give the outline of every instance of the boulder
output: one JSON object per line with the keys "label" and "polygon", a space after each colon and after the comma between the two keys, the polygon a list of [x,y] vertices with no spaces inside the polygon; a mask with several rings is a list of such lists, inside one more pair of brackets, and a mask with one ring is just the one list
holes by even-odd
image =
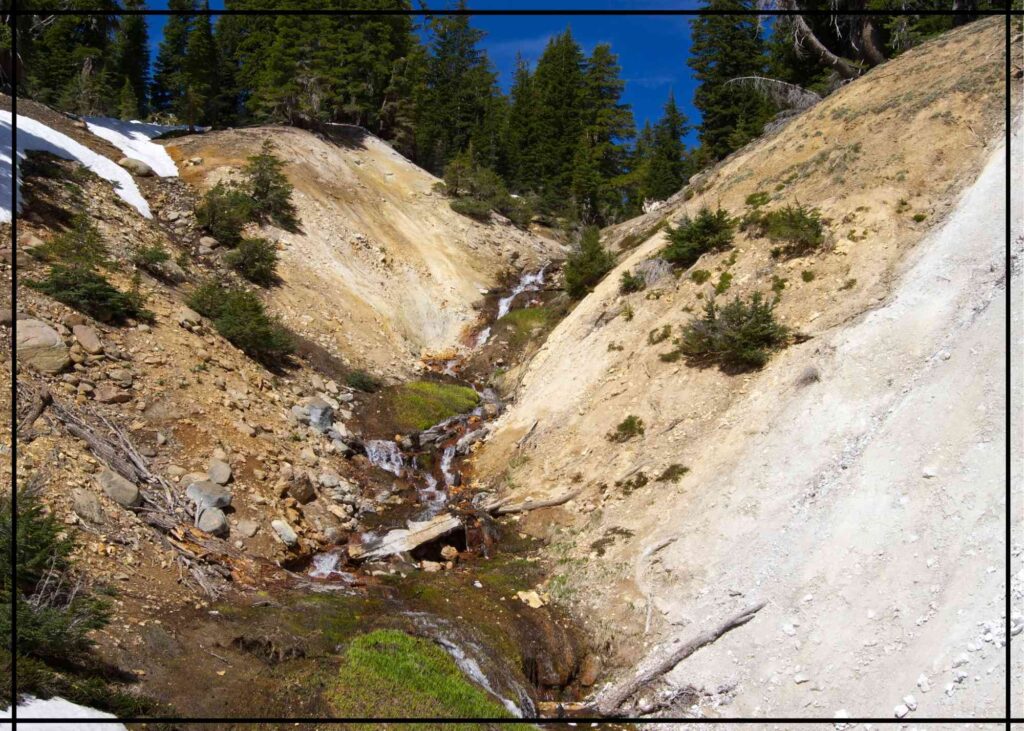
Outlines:
{"label": "boulder", "polygon": [[288,487],[288,495],[296,500],[301,504],[305,504],[314,500],[317,496],[315,489],[308,479],[297,479],[291,482]]}
{"label": "boulder", "polygon": [[107,495],[117,503],[125,507],[136,507],[142,503],[141,495],[137,486],[112,470],[107,469],[100,473],[97,478],[98,483]]}
{"label": "boulder", "polygon": [[211,250],[216,248],[220,245],[218,240],[212,237],[208,236],[202,236],[199,240],[199,244],[200,246]]}
{"label": "boulder", "polygon": [[333,422],[334,408],[326,401],[319,397],[314,397],[308,404],[306,408],[308,415],[308,424],[321,432],[326,432],[331,426]]}
{"label": "boulder", "polygon": [[143,177],[148,177],[154,175],[152,168],[146,163],[140,160],[132,158],[124,157],[119,160],[118,164],[136,176]]}
{"label": "boulder", "polygon": [[223,508],[229,506],[232,498],[231,491],[225,487],[209,480],[203,480],[189,485],[185,494],[194,502],[200,511],[210,507]]}
{"label": "boulder", "polygon": [[72,327],[73,335],[80,346],[88,353],[94,355],[103,353],[103,345],[95,329],[87,325],[81,324],[77,324]]}
{"label": "boulder", "polygon": [[220,459],[215,458],[210,460],[207,471],[207,475],[209,480],[220,485],[226,485],[232,480],[232,471],[230,465]]}
{"label": "boulder", "polygon": [[81,518],[91,523],[98,524],[104,522],[104,515],[101,503],[95,493],[81,488],[77,488],[71,492],[73,501],[72,506],[74,512]]}
{"label": "boulder", "polygon": [[201,323],[201,316],[192,309],[183,306],[176,312],[176,319],[179,325],[186,327],[196,326]]}
{"label": "boulder", "polygon": [[132,399],[132,394],[117,387],[109,384],[104,384],[95,389],[94,394],[94,400],[100,403],[106,403],[113,404],[126,403]]}
{"label": "boulder", "polygon": [[53,374],[58,373],[71,364],[69,350],[56,330],[44,322],[34,319],[20,319],[17,328],[16,349],[18,361],[40,372]]}
{"label": "boulder", "polygon": [[295,546],[298,542],[298,536],[292,527],[286,522],[280,519],[276,519],[271,522],[271,525],[279,539],[286,545],[290,547]]}
{"label": "boulder", "polygon": [[220,508],[214,507],[209,507],[202,510],[196,523],[196,525],[199,529],[216,536],[225,535],[228,531],[228,525],[226,517],[224,513]]}

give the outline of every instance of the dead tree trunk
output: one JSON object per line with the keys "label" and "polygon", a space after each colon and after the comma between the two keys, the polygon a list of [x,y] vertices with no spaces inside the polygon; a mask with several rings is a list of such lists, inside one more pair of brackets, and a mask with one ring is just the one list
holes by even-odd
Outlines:
{"label": "dead tree trunk", "polygon": [[731,630],[749,622],[757,612],[765,606],[767,602],[762,602],[745,609],[731,617],[715,628],[706,630],[678,647],[666,657],[601,696],[597,703],[597,710],[603,716],[621,715],[620,706],[641,689],[670,671],[686,658],[701,648],[713,642]]}
{"label": "dead tree trunk", "polygon": [[879,31],[875,26],[871,17],[861,17],[859,25],[859,41],[863,58],[872,67],[885,62],[886,58],[884,53],[881,49],[881,37]]}
{"label": "dead tree trunk", "polygon": [[[833,53],[819,40],[805,20],[802,15],[792,15],[791,19],[794,35],[794,41],[798,47],[805,47],[811,52],[821,65],[834,70],[844,79],[854,79],[860,75],[860,70],[846,60]],[[788,10],[799,11],[796,0],[783,0],[782,7]]]}

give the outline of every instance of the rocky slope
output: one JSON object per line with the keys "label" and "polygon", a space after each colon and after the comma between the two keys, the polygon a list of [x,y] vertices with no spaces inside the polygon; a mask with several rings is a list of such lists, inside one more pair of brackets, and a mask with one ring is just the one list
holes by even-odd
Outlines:
{"label": "rocky slope", "polygon": [[[993,18],[942,36],[867,74],[699,177],[659,210],[605,232],[609,247],[629,246],[617,267],[551,334],[523,378],[516,400],[476,458],[477,475],[518,499],[584,491],[567,505],[524,516],[520,528],[546,539],[557,570],[548,590],[574,609],[625,677],[635,666],[758,600],[769,602],[753,621],[688,659],[639,701],[642,709],[681,691],[695,714],[711,716],[809,715],[889,716],[913,694],[918,715],[999,715],[1004,707],[1003,456],[1003,302],[1003,25]],[[645,292],[622,296],[619,275],[658,255],[667,239],[651,229],[663,218],[674,221],[704,205],[743,215],[750,194],[769,195],[768,210],[797,202],[820,209],[827,222],[829,244],[811,255],[787,261],[771,257],[769,240],[739,233],[734,251],[704,255],[694,267],[712,272],[708,285],[664,273],[649,277]],[[672,341],[651,345],[665,326],[674,338],[725,273],[733,278],[721,298],[779,290],[778,315],[801,336],[759,371],[739,376],[661,360]],[[605,437],[628,414],[643,419],[644,433],[619,445]],[[689,468],[682,478],[658,480],[672,464]]]}
{"label": "rocky slope", "polygon": [[499,284],[514,268],[531,268],[562,254],[563,248],[554,240],[520,231],[507,223],[482,224],[452,211],[443,196],[433,190],[439,180],[408,161],[386,144],[358,128],[336,125],[319,134],[292,128],[260,128],[222,131],[174,140],[167,147],[180,166],[183,179],[202,190],[231,175],[269,138],[273,140],[295,187],[294,197],[302,227],[296,232],[270,229],[264,232],[280,244],[282,286],[270,293],[271,307],[292,327],[367,370],[407,376],[423,355],[440,353],[456,347],[475,320],[482,293]]}

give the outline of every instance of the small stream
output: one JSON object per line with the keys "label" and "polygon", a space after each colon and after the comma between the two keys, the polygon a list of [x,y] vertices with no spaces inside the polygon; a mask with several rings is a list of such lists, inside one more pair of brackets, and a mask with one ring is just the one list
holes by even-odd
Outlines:
{"label": "small stream", "polygon": [[[472,351],[441,364],[441,373],[473,389],[480,395],[480,404],[469,413],[453,416],[421,432],[408,435],[402,440],[405,450],[395,440],[377,439],[364,442],[366,458],[372,465],[411,485],[415,490],[419,508],[407,520],[426,521],[450,509],[451,490],[462,483],[461,460],[468,455],[473,444],[487,435],[487,422],[502,411],[502,404],[492,389],[461,379],[457,374],[461,365],[472,355]],[[444,648],[467,676],[498,699],[514,716],[536,716],[535,691],[522,681],[535,674],[520,668],[518,673],[509,667],[508,659],[497,655],[475,636],[472,626],[422,612],[407,611],[403,613],[423,635],[431,638]],[[310,578],[352,584],[356,577],[345,569],[345,551],[340,549],[315,556],[307,573]],[[547,264],[538,270],[522,273],[507,295],[498,300],[494,322],[507,315],[520,295],[543,289]],[[487,324],[471,339],[476,348],[484,346],[492,334],[492,324]],[[364,540],[373,536],[364,533]]]}

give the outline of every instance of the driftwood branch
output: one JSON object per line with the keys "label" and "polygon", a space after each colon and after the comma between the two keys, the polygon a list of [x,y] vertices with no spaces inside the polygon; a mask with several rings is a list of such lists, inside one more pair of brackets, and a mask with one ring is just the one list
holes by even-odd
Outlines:
{"label": "driftwood branch", "polygon": [[31,428],[34,423],[43,413],[47,407],[52,401],[52,396],[47,388],[43,387],[31,397],[31,401],[27,411],[21,419],[16,429],[17,436],[28,437],[31,433]]}
{"label": "driftwood branch", "polygon": [[25,384],[18,384],[19,400],[34,404],[28,416],[36,411],[37,405],[48,398],[48,415],[62,426],[69,434],[84,441],[90,452],[112,470],[139,486],[144,505],[135,509],[142,520],[161,534],[166,543],[178,552],[178,564],[187,570],[186,580],[213,598],[220,596],[222,579],[229,578],[241,583],[251,583],[258,569],[256,562],[225,541],[206,533],[191,525],[194,509],[182,493],[173,489],[167,480],[149,469],[147,460],[140,454],[125,431],[104,416],[71,410],[50,395],[36,392]]}
{"label": "driftwood branch", "polygon": [[494,515],[503,515],[526,512],[538,509],[562,505],[578,496],[583,490],[579,489],[554,498],[543,500],[528,500],[513,504],[507,504],[507,499],[497,500],[481,507],[484,511]]}
{"label": "driftwood branch", "polygon": [[[819,40],[802,15],[793,15],[789,17],[793,27],[794,37],[794,42],[798,50],[802,50],[806,45],[821,65],[834,70],[844,79],[854,79],[860,75],[860,70],[846,60],[833,53]],[[800,9],[796,0],[782,0],[781,5],[783,9],[799,12]]]}
{"label": "driftwood branch", "polygon": [[629,680],[622,683],[602,695],[597,702],[597,711],[604,716],[621,715],[620,706],[637,692],[673,669],[683,660],[701,648],[713,642],[731,630],[747,623],[767,604],[762,602],[745,609],[714,628],[704,631],[675,649],[666,657],[658,661]]}
{"label": "driftwood branch", "polygon": [[349,556],[355,560],[367,560],[378,559],[405,552],[410,552],[419,546],[449,534],[463,527],[462,519],[445,512],[427,521],[418,522],[410,521],[407,528],[395,529],[382,536],[369,537],[358,543],[349,545],[348,550]]}
{"label": "driftwood branch", "polygon": [[730,79],[725,83],[745,87],[769,99],[778,106],[787,109],[804,110],[820,102],[822,97],[816,93],[795,84],[763,76],[743,76]]}

